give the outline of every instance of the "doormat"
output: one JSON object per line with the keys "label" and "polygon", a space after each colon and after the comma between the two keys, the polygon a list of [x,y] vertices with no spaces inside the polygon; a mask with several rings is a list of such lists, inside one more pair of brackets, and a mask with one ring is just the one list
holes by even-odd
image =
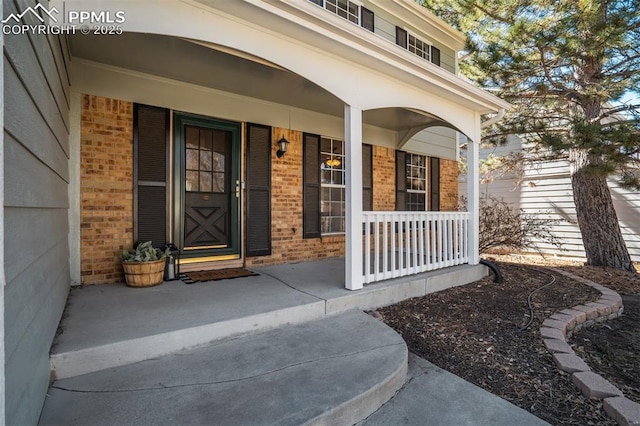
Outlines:
{"label": "doormat", "polygon": [[187,284],[192,284],[196,282],[211,281],[236,278],[260,275],[256,273],[242,268],[229,268],[225,269],[206,271],[200,271],[181,273],[180,277],[183,282]]}

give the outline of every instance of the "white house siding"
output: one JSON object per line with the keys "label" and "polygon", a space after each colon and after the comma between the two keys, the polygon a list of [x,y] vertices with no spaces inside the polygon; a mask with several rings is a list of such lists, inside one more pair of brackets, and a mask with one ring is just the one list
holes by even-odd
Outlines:
{"label": "white house siding", "polygon": [[[569,164],[567,160],[540,162],[525,168],[522,172],[522,180],[518,186],[516,177],[512,174],[481,184],[481,198],[485,193],[502,199],[519,208],[523,209],[525,213],[558,219],[560,223],[551,230],[563,243],[562,250],[543,242],[538,242],[537,246],[543,253],[585,259],[585,254],[581,236],[577,223],[575,208],[569,174]],[[610,179],[609,184],[624,239],[633,261],[640,262],[640,222],[638,218],[640,211],[640,192],[622,189],[616,184],[615,179]],[[521,150],[520,140],[511,140],[508,144],[502,147],[481,149],[481,158],[486,158],[492,153],[497,156],[505,155],[511,152],[517,152]],[[463,178],[459,184],[461,193],[467,188]]]}
{"label": "white house siding", "polygon": [[[24,425],[36,424],[49,382],[49,350],[63,310],[70,283],[68,260],[68,173],[69,86],[62,46],[65,42],[53,36],[28,34],[4,36],[4,207],[4,263],[6,284],[4,301],[6,380],[5,384],[6,424]],[[21,11],[28,6],[34,6],[35,2],[19,2],[19,11],[14,1],[4,1],[4,16]],[[29,15],[22,19],[29,23]]]}

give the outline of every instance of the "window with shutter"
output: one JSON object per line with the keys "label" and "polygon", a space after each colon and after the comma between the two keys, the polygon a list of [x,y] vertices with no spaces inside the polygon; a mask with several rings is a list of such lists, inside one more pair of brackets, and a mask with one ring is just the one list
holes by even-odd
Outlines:
{"label": "window with shutter", "polygon": [[303,238],[316,238],[321,236],[320,227],[320,136],[311,134],[303,133]]}
{"label": "window with shutter", "polygon": [[247,196],[246,253],[248,257],[270,255],[271,251],[271,127],[257,124],[247,124],[246,182]]}
{"label": "window with shutter", "polygon": [[435,157],[427,157],[423,155],[407,153],[402,151],[396,151],[396,210],[401,211],[440,211],[440,159]]}
{"label": "window with shutter", "polygon": [[440,66],[440,50],[419,38],[416,35],[396,26],[396,44],[414,54],[439,66]]}
{"label": "window with shutter", "polygon": [[[345,195],[346,191],[345,172],[345,156],[344,141],[323,136],[304,134],[303,197],[303,234],[304,238],[313,238],[325,234],[339,234],[345,232]],[[362,159],[363,171],[363,211],[373,211],[373,146],[364,143],[362,147],[363,153]],[[318,173],[317,177],[311,169],[314,165]],[[315,183],[318,178],[318,184]]]}
{"label": "window with shutter", "polygon": [[169,130],[169,110],[145,105],[135,104],[134,111],[134,242],[152,241],[154,246],[163,247],[167,242],[167,194]]}

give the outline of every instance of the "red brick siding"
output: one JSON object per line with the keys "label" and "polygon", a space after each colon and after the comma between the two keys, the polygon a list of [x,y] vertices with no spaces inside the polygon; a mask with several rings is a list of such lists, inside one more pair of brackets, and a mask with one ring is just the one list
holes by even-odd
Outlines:
{"label": "red brick siding", "polygon": [[440,194],[441,211],[458,211],[458,176],[459,170],[457,161],[441,159],[440,162],[441,196]]}
{"label": "red brick siding", "polygon": [[395,149],[378,146],[373,146],[373,175],[374,179],[373,188],[373,207],[374,211],[395,211],[395,178]]}
{"label": "red brick siding", "polygon": [[82,103],[80,159],[81,163],[80,202],[81,229],[80,233],[81,267],[82,284],[122,282],[124,278],[118,255],[122,249],[131,247],[133,232],[133,194],[132,175],[133,153],[132,137],[133,119],[133,103],[84,94]]}

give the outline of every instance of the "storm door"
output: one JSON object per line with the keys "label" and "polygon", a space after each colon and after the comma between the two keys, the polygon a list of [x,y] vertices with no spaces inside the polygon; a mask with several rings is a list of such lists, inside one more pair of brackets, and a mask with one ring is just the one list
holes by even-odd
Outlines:
{"label": "storm door", "polygon": [[175,200],[177,237],[181,244],[183,256],[190,257],[218,257],[226,259],[239,258],[239,233],[240,229],[239,212],[240,191],[239,176],[239,164],[240,124],[199,117],[177,114],[175,119],[176,129],[175,166],[177,182],[175,186],[177,190]]}

